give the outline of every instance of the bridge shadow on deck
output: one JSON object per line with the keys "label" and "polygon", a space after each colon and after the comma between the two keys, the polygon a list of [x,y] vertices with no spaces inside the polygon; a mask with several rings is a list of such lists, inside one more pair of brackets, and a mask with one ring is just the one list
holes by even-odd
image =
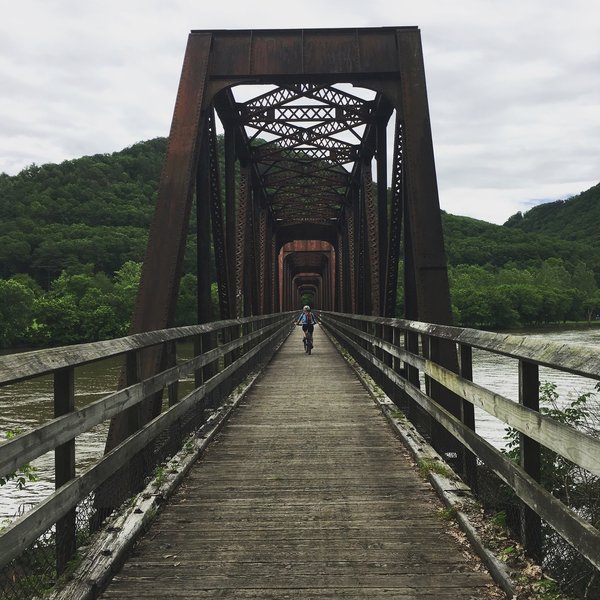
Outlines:
{"label": "bridge shadow on deck", "polygon": [[299,329],[287,339],[236,412],[173,497],[103,595],[104,599],[127,598],[426,598],[432,600],[503,598],[473,555],[450,534],[450,526],[439,517],[441,505],[430,486],[419,477],[406,450],[392,432],[365,389],[325,335],[317,327],[313,356],[303,354]]}

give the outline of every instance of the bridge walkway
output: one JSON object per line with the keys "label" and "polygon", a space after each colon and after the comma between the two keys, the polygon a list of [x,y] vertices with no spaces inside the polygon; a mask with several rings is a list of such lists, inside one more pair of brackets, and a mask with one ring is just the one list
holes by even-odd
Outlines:
{"label": "bridge walkway", "polygon": [[468,548],[452,535],[451,525],[439,517],[442,506],[432,489],[418,474],[413,462],[356,376],[323,333],[316,328],[314,355],[304,356],[298,329],[288,338],[241,405],[137,546],[101,598],[106,600],[140,598],[151,599],[202,598],[383,598],[444,600],[504,598]]}

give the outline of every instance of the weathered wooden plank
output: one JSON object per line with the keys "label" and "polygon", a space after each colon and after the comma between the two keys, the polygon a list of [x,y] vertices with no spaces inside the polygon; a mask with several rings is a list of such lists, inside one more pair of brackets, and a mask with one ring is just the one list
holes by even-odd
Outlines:
{"label": "weathered wooden plank", "polygon": [[[142,596],[155,599],[176,597],[303,598],[434,598],[442,600],[501,598],[487,573],[473,567],[478,561],[448,533],[448,524],[439,517],[441,505],[432,490],[418,477],[414,465],[368,397],[330,345],[317,336],[315,354],[308,358],[301,354],[301,345],[292,336],[235,414],[161,514],[149,534],[138,543],[130,559],[102,596],[109,599]],[[287,375],[303,360],[327,360],[327,367],[314,379]],[[269,383],[276,379],[279,389]]]}
{"label": "weathered wooden plank", "polygon": [[40,376],[67,367],[74,367],[116,356],[135,350],[157,345],[170,341],[183,340],[208,332],[215,332],[230,327],[263,320],[282,324],[287,322],[294,313],[290,312],[267,317],[246,317],[238,319],[141,333],[117,339],[55,348],[0,356],[0,384],[12,383],[33,377]]}
{"label": "weathered wooden plank", "polygon": [[4,565],[20,554],[62,517],[75,507],[78,503],[129,461],[131,457],[144,448],[159,434],[167,429],[203,398],[237,370],[266,348],[273,347],[281,331],[276,331],[201,386],[194,390],[179,402],[157,417],[106,455],[101,460],[78,477],[72,480],[50,495],[30,511],[9,525],[0,535],[0,565]]}
{"label": "weathered wooden plank", "polygon": [[[399,319],[388,319],[361,315],[359,320],[374,323],[386,324],[406,331],[453,341],[480,349],[528,361],[539,365],[561,370],[585,377],[600,380],[600,353],[590,352],[589,347],[575,344],[559,344],[547,341],[512,335],[495,333],[466,328],[453,327]],[[356,318],[354,315],[348,314],[321,312],[320,317],[325,326],[328,319],[335,321],[335,329],[342,325],[339,317],[352,320]]]}
{"label": "weathered wooden plank", "polygon": [[[561,502],[490,444],[433,401],[419,389],[415,388],[395,373],[388,371],[386,375],[473,452],[511,487],[521,499],[547,522],[568,542],[598,568],[600,568],[600,531],[571,510]],[[371,358],[381,370],[387,369],[385,364],[372,357]]]}
{"label": "weathered wooden plank", "polygon": [[[342,597],[346,600],[386,600],[391,598],[395,599],[426,600],[473,600],[473,596],[467,592],[457,595],[457,591],[447,592],[440,590],[433,593],[419,593],[415,596],[415,591],[410,591],[399,589],[372,587],[359,590],[346,588],[328,589],[307,588],[296,591],[294,597],[299,598],[329,600],[338,600]],[[228,598],[234,597],[243,600],[272,600],[280,595],[280,590],[265,588],[259,590],[251,589],[225,589],[218,590],[206,590],[202,589],[188,590],[174,590],[170,597],[177,598],[195,599]],[[140,593],[147,600],[165,597],[165,590],[158,591],[152,586],[148,586],[149,589],[140,589]],[[115,598],[124,598],[118,592],[115,596],[110,592],[103,597],[108,599]]]}

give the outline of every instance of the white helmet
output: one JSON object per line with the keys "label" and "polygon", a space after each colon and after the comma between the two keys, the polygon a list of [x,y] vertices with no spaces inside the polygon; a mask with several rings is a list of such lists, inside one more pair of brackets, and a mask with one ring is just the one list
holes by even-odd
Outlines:
{"label": "white helmet", "polygon": [[310,311],[310,306],[306,305],[303,308],[303,310]]}

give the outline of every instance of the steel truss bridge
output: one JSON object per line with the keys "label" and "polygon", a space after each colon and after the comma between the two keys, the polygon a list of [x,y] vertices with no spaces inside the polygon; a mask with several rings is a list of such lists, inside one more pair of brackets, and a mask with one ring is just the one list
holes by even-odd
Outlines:
{"label": "steel truss bridge", "polygon": [[[584,348],[541,345],[530,340],[453,327],[419,29],[411,26],[368,29],[193,31],[189,36],[130,337],[92,344],[0,357],[0,384],[10,384],[47,374],[53,377],[55,419],[0,446],[0,472],[5,474],[53,449],[56,456],[56,492],[0,533],[0,588],[5,597],[33,597],[67,570],[80,545],[108,524],[110,539],[103,556],[115,555],[121,528],[113,525],[125,502],[137,502],[149,476],[187,445],[194,447],[218,426],[259,370],[290,335],[294,313],[304,302],[315,306],[329,339],[350,354],[389,399],[378,406],[398,426],[406,416],[445,461],[474,489],[482,464],[504,482],[519,500],[524,545],[533,556],[541,559],[544,521],[596,569],[600,566],[600,532],[582,515],[553,498],[540,484],[540,448],[548,448],[596,476],[600,474],[600,441],[539,414],[539,366],[600,380],[600,356]],[[472,383],[472,349],[514,357],[520,378],[519,399],[510,399]],[[76,407],[76,367],[120,355],[125,361],[117,391],[85,408]],[[484,409],[521,433],[521,465],[515,465],[475,433],[474,407]],[[189,235],[196,240],[198,317],[196,326],[172,328]],[[82,474],[76,471],[75,439],[84,432],[110,420],[105,456]],[[89,570],[79,580],[78,597],[93,597],[107,582]],[[432,598],[456,598],[473,593],[465,576],[462,591],[447,589]],[[218,320],[213,315],[211,264],[218,284]],[[418,584],[393,572],[398,589],[411,590]],[[178,349],[181,341],[193,342],[192,356],[182,357]],[[490,560],[488,566],[507,593],[511,588]],[[330,383],[311,394],[328,394],[345,383]],[[290,411],[286,428],[304,417]],[[422,587],[435,577],[421,573]],[[354,580],[355,597],[363,588]],[[465,567],[452,563],[448,572]],[[397,306],[399,285],[404,294]]]}

